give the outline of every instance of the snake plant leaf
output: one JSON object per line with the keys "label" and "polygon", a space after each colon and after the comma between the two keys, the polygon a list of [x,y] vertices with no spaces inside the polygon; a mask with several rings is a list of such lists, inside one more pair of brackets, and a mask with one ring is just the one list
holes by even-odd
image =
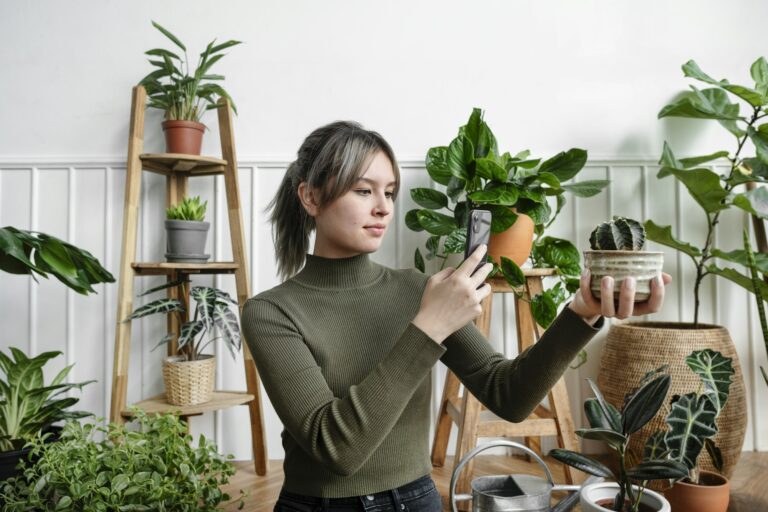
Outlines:
{"label": "snake plant leaf", "polygon": [[590,474],[597,476],[616,480],[614,473],[604,464],[592,458],[577,452],[563,449],[553,449],[547,454],[558,461]]}
{"label": "snake plant leaf", "polygon": [[704,445],[704,440],[717,434],[718,430],[715,422],[717,414],[715,403],[706,395],[698,395],[694,393],[689,393],[682,396],[672,404],[671,410],[666,419],[669,428],[665,436],[665,442],[670,452],[670,457],[686,464],[690,470],[696,466],[696,461]]}
{"label": "snake plant leaf", "polygon": [[734,370],[732,363],[732,358],[725,357],[719,352],[708,349],[694,352],[686,357],[686,363],[692,371],[698,375],[704,385],[705,393],[712,401],[715,406],[716,414],[720,414],[727,400]]}
{"label": "snake plant leaf", "polygon": [[687,466],[679,461],[673,460],[647,460],[627,470],[627,475],[632,479],[642,481],[668,479],[673,479],[675,480],[687,477],[689,473]]}
{"label": "snake plant leaf", "polygon": [[651,220],[647,220],[644,224],[647,239],[678,250],[692,257],[697,257],[701,256],[701,250],[697,247],[685,242],[676,239],[671,233],[671,226],[660,226],[656,224]]}
{"label": "snake plant leaf", "polygon": [[165,314],[171,312],[182,312],[185,310],[183,305],[178,299],[162,298],[150,302],[138,308],[128,317],[122,322],[125,322],[155,314]]}
{"label": "snake plant leaf", "polygon": [[603,412],[604,416],[609,422],[611,430],[618,433],[622,432],[621,416],[615,407],[606,401],[598,387],[592,379],[587,379],[588,382]]}
{"label": "snake plant leaf", "polygon": [[648,437],[644,446],[643,453],[643,460],[657,460],[665,458],[668,452],[668,449],[665,442],[665,431],[657,431]]}
{"label": "snake plant leaf", "polygon": [[664,403],[671,384],[671,377],[668,375],[662,375],[641,386],[638,390],[629,396],[624,405],[622,413],[623,427],[623,434],[629,435],[637,431],[653,418]]}

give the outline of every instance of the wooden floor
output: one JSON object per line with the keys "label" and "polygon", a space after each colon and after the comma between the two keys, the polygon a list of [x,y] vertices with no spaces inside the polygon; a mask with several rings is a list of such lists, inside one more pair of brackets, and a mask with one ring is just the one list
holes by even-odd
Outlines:
{"label": "wooden floor", "polygon": [[[768,511],[768,452],[745,452],[742,456],[731,483],[731,503],[728,512],[755,512]],[[276,501],[283,481],[282,460],[274,460],[270,463],[268,476],[260,477],[256,475],[251,462],[236,462],[238,471],[225,490],[235,496],[240,488],[251,494],[246,500],[243,510],[256,512],[267,511],[271,512]],[[498,455],[480,456],[475,458],[475,476],[518,473],[542,474],[537,465],[528,463],[520,459]],[[432,475],[443,498],[444,510],[450,510],[448,503],[449,485],[453,463],[452,458],[448,456],[445,467],[433,469]],[[557,462],[547,460],[556,481],[562,482],[562,468]],[[237,505],[233,504],[223,509],[229,511],[237,511]]]}

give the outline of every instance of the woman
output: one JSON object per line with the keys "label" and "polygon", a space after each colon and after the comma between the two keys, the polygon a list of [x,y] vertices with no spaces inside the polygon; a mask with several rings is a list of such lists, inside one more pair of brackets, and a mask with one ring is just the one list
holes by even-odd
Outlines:
{"label": "woman", "polygon": [[[279,271],[285,282],[248,300],[243,313],[244,332],[268,396],[283,424],[284,482],[275,510],[381,510],[440,511],[442,501],[431,478],[429,448],[431,369],[440,359],[484,405],[507,421],[522,421],[536,407],[581,349],[604,324],[601,316],[623,318],[657,311],[663,300],[664,285],[655,282],[649,302],[633,305],[634,284],[627,279],[616,310],[612,299],[597,302],[588,289],[589,275],[582,276],[581,288],[536,344],[512,361],[495,351],[471,321],[481,313],[480,303],[490,292],[489,284],[481,285],[493,267],[488,263],[470,275],[486,252],[482,245],[458,269],[447,268],[430,277],[414,270],[392,270],[368,259],[380,246],[392,216],[401,178],[392,149],[381,136],[351,122],[336,122],[313,131],[299,148],[297,160],[290,166],[270,207]],[[613,281],[607,277],[602,283],[602,297],[613,297]],[[309,254],[310,232],[315,231],[314,250]]]}

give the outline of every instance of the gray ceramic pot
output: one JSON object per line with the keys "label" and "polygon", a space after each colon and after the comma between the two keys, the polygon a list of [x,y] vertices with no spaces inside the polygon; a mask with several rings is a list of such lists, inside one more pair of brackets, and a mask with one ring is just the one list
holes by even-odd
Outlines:
{"label": "gray ceramic pot", "polygon": [[192,263],[201,263],[205,262],[210,258],[210,254],[204,254],[207,235],[211,223],[200,221],[170,220],[166,220],[165,224],[167,236],[167,249],[166,258],[169,262]]}

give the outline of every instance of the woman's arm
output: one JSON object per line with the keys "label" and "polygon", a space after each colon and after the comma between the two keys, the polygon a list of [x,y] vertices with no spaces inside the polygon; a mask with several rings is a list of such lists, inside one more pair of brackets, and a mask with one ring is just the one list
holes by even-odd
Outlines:
{"label": "woman's arm", "polygon": [[561,376],[578,353],[601,328],[605,320],[601,317],[594,326],[589,324],[572,310],[566,306],[537,342],[514,359],[508,359],[494,349],[472,322],[447,338],[444,344],[448,350],[440,359],[479,400],[497,415],[508,421],[519,422],[527,418]]}
{"label": "woman's arm", "polygon": [[389,353],[359,384],[351,386],[346,397],[338,398],[334,396],[313,356],[293,322],[273,303],[259,299],[250,299],[245,305],[242,322],[245,336],[270,400],[288,432],[307,453],[335,473],[348,477],[358,471],[389,433],[399,418],[417,388],[446,349],[435,342],[412,323],[407,326]]}

